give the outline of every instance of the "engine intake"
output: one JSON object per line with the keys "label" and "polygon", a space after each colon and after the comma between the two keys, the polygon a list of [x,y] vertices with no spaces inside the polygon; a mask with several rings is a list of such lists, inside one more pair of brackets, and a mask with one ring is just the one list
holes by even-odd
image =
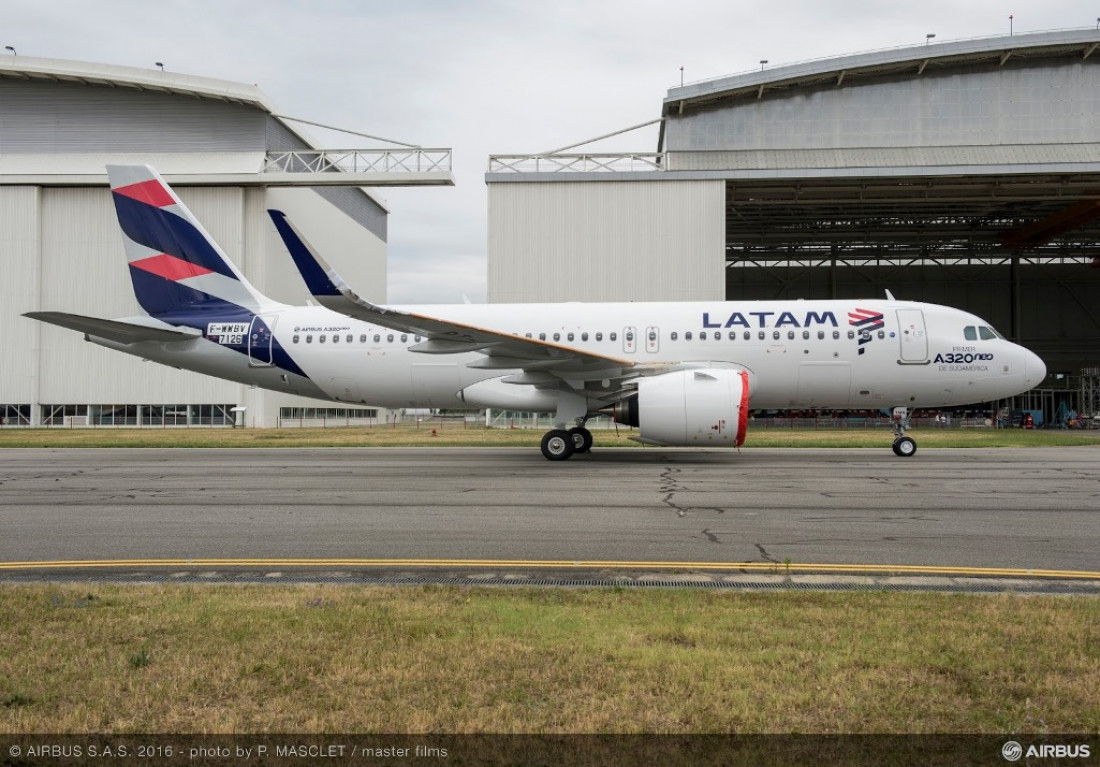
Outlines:
{"label": "engine intake", "polygon": [[674,372],[639,380],[637,392],[614,406],[615,421],[639,428],[641,442],[673,446],[739,446],[743,443],[747,427],[749,388],[748,372],[741,370],[707,368]]}

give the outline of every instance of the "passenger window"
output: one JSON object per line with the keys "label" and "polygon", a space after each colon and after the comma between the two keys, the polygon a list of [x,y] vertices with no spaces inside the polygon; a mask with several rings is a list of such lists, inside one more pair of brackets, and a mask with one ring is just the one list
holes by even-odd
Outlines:
{"label": "passenger window", "polygon": [[977,340],[977,332],[975,326],[966,326],[964,329],[964,336],[965,340],[972,341]]}
{"label": "passenger window", "polygon": [[408,338],[407,334],[401,334],[400,339],[402,343],[406,343]]}
{"label": "passenger window", "polygon": [[586,342],[589,340],[589,336],[588,332],[582,332],[581,337],[582,342]]}
{"label": "passenger window", "polygon": [[366,343],[367,341],[367,335],[365,334],[361,334],[359,339],[360,343]]}
{"label": "passenger window", "polygon": [[635,341],[634,340],[634,335],[633,331],[627,331],[625,334],[625,340],[629,342]]}
{"label": "passenger window", "polygon": [[648,334],[648,339],[651,341],[656,341],[657,339],[657,335],[655,331],[650,331]]}
{"label": "passenger window", "polygon": [[421,343],[422,337],[419,335],[415,335],[414,338],[415,342],[419,343],[420,341]]}
{"label": "passenger window", "polygon": [[312,335],[306,335],[306,336],[305,340],[307,344],[312,342]]}
{"label": "passenger window", "polygon": [[779,340],[780,338],[780,331],[776,330],[774,331],[773,332],[773,340]]}
{"label": "passenger window", "polygon": [[571,332],[567,334],[567,340],[571,342],[574,341],[574,334],[575,333]]}
{"label": "passenger window", "polygon": [[617,340],[617,333],[612,331],[609,335],[609,340],[613,342]]}
{"label": "passenger window", "polygon": [[595,335],[595,340],[598,342],[603,340],[603,336],[602,332],[597,332]]}
{"label": "passenger window", "polygon": [[788,339],[790,340],[794,340],[795,338],[795,333],[792,329],[791,331],[788,331]]}
{"label": "passenger window", "polygon": [[533,337],[532,334],[533,333],[528,332],[524,334],[526,338],[530,339]]}
{"label": "passenger window", "polygon": [[692,331],[688,331],[684,334],[686,342],[687,341],[691,341],[692,339]]}
{"label": "passenger window", "polygon": [[379,343],[381,339],[381,338],[379,334],[375,334],[373,338],[374,343]]}
{"label": "passenger window", "polygon": [[979,331],[981,340],[992,340],[997,338],[995,331],[988,327],[984,326],[980,326]]}
{"label": "passenger window", "polygon": [[326,337],[324,334],[320,334],[318,339],[320,344],[321,343],[325,343],[326,339]]}
{"label": "passenger window", "polygon": [[866,330],[862,330],[860,333],[860,338],[864,340],[868,340],[872,337],[870,331]]}
{"label": "passenger window", "polygon": [[705,340],[707,339],[707,335],[705,331],[701,331],[699,334],[699,339],[701,340]]}
{"label": "passenger window", "polygon": [[746,330],[745,332],[744,330],[744,337],[743,335],[745,341],[751,340],[751,332]]}
{"label": "passenger window", "polygon": [[851,340],[855,338],[855,334],[854,330],[849,330],[848,333],[848,339]]}
{"label": "passenger window", "polygon": [[332,341],[333,339],[333,343],[339,343],[340,339],[340,338],[339,334],[333,334]]}
{"label": "passenger window", "polygon": [[346,342],[351,344],[354,340],[354,338],[353,334],[348,334],[346,338]]}
{"label": "passenger window", "polygon": [[759,340],[764,340],[766,339],[766,335],[765,331],[761,330],[758,332],[758,336]]}
{"label": "passenger window", "polygon": [[553,339],[555,342],[560,341],[560,333],[556,332],[553,335]]}
{"label": "passenger window", "polygon": [[678,332],[674,331],[670,333],[670,340],[675,341],[678,339]]}
{"label": "passenger window", "polygon": [[388,343],[392,343],[394,340],[394,335],[392,334],[388,334],[386,339]]}
{"label": "passenger window", "polygon": [[809,340],[810,338],[810,333],[808,330],[804,330],[802,336],[804,340]]}
{"label": "passenger window", "polygon": [[296,344],[299,343],[299,335],[294,335],[292,339],[292,343]]}
{"label": "passenger window", "polygon": [[544,333],[540,333],[539,336],[539,340],[541,341],[545,341],[546,339],[546,334]]}
{"label": "passenger window", "polygon": [[877,331],[877,336],[880,340],[881,339],[885,338],[885,331],[881,330]]}
{"label": "passenger window", "polygon": [[825,331],[821,330],[819,330],[817,336],[819,341],[820,340],[824,340],[825,338]]}
{"label": "passenger window", "polygon": [[736,332],[734,331],[729,331],[729,340],[734,341],[736,340]]}

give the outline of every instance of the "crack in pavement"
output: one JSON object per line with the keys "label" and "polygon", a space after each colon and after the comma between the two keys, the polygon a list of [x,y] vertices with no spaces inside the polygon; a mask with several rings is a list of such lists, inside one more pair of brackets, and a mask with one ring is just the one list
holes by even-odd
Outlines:
{"label": "crack in pavement", "polygon": [[660,483],[659,492],[664,494],[660,501],[670,508],[676,511],[678,517],[683,518],[687,516],[690,511],[711,511],[721,514],[725,514],[725,508],[715,507],[684,506],[674,501],[674,495],[687,490],[679,484],[678,478],[672,475],[680,474],[682,469],[669,466],[664,469],[660,475]]}
{"label": "crack in pavement", "polygon": [[763,561],[776,564],[779,564],[779,561],[772,556],[761,544],[755,543],[753,545],[757,548],[760,554]]}

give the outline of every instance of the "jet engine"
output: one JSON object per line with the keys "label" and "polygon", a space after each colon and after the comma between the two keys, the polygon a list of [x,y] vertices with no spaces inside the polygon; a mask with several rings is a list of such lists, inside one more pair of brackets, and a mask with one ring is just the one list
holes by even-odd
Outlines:
{"label": "jet engine", "polygon": [[641,442],[673,446],[699,446],[734,447],[743,443],[747,425],[749,389],[749,373],[743,370],[708,368],[680,371],[639,379],[636,392],[614,406],[615,421],[639,428]]}

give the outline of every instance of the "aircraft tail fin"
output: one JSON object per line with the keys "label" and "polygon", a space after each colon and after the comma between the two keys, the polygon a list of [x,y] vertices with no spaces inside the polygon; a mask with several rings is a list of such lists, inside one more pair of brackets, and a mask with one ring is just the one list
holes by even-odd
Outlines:
{"label": "aircraft tail fin", "polygon": [[255,311],[271,302],[253,287],[159,174],[149,165],[120,166],[110,164],[107,169],[117,216],[122,232],[135,294],[142,308],[153,317],[207,309],[222,310],[240,307]]}

